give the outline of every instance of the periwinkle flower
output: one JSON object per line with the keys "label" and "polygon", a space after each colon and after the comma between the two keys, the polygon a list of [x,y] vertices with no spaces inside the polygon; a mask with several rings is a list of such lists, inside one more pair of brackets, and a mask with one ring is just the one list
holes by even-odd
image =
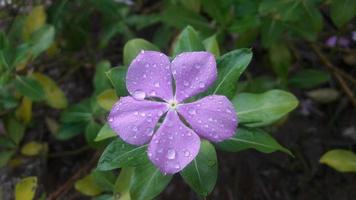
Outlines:
{"label": "periwinkle flower", "polygon": [[[237,117],[233,105],[225,96],[217,95],[211,95],[194,102],[186,102],[187,99],[206,90],[212,85],[217,76],[216,62],[214,56],[207,52],[187,52],[179,54],[171,63],[167,56],[162,53],[153,51],[141,51],[129,66],[126,78],[126,85],[131,96],[123,97],[113,106],[108,118],[110,127],[126,142],[133,145],[141,145],[149,143],[147,152],[150,160],[165,174],[173,174],[180,171],[192,161],[198,153],[200,148],[200,137],[215,142],[220,142],[233,136],[237,127]],[[163,118],[160,126],[156,128],[161,118]]]}

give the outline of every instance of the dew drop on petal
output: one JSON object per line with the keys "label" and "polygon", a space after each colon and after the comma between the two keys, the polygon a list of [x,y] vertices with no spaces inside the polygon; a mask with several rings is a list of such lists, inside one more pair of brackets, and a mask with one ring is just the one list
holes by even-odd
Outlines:
{"label": "dew drop on petal", "polygon": [[232,113],[233,112],[229,109],[226,109],[227,114],[228,113]]}
{"label": "dew drop on petal", "polygon": [[201,66],[198,64],[196,64],[195,67],[196,69],[200,69]]}
{"label": "dew drop on petal", "polygon": [[174,149],[168,149],[166,156],[168,160],[169,159],[170,160],[175,159],[176,155],[176,153]]}
{"label": "dew drop on petal", "polygon": [[190,153],[187,149],[186,151],[185,149],[184,154],[185,157],[189,157],[190,155]]}
{"label": "dew drop on petal", "polygon": [[140,115],[143,117],[146,116],[146,115],[143,111]]}
{"label": "dew drop on petal", "polygon": [[145,92],[144,92],[140,90],[136,90],[133,94],[133,97],[137,100],[143,100],[146,96]]}
{"label": "dew drop on petal", "polygon": [[138,129],[135,125],[132,129],[132,131],[137,132],[138,130]]}
{"label": "dew drop on petal", "polygon": [[154,87],[158,87],[156,88],[160,87],[159,81],[158,83],[157,81],[154,85]]}
{"label": "dew drop on petal", "polygon": [[194,115],[196,114],[196,111],[194,109],[190,109],[188,112],[189,114]]}
{"label": "dew drop on petal", "polygon": [[189,82],[188,81],[184,81],[183,84],[183,85],[187,87],[188,85],[189,87]]}
{"label": "dew drop on petal", "polygon": [[180,165],[179,164],[175,164],[175,166],[173,166],[177,169],[180,169]]}
{"label": "dew drop on petal", "polygon": [[110,122],[113,122],[114,121],[113,117],[111,117],[107,120]]}
{"label": "dew drop on petal", "polygon": [[200,81],[199,86],[200,88],[204,88],[205,87],[205,83],[201,82]]}

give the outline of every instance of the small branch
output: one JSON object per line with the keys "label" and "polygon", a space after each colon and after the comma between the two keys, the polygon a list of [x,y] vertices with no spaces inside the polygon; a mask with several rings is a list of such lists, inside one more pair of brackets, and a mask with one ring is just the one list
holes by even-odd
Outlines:
{"label": "small branch", "polygon": [[88,163],[83,166],[77,171],[62,185],[56,190],[48,195],[48,200],[52,200],[61,199],[60,197],[66,194],[73,186],[76,180],[78,179],[89,171],[96,163],[98,158],[99,158],[100,152],[96,152],[92,158]]}
{"label": "small branch", "polygon": [[356,106],[356,99],[352,91],[349,87],[345,81],[341,76],[340,72],[341,70],[339,69],[330,62],[329,60],[315,44],[311,44],[312,49],[313,49],[320,59],[331,73],[332,73],[338,82],[340,86],[344,93],[348,96],[352,103],[355,108]]}

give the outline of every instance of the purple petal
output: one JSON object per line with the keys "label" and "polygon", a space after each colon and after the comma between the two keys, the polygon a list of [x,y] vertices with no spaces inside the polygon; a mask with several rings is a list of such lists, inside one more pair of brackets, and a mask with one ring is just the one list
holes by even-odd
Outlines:
{"label": "purple petal", "polygon": [[126,85],[128,90],[130,94],[136,98],[141,99],[145,97],[158,97],[167,100],[171,100],[173,96],[172,81],[170,69],[170,62],[168,57],[162,53],[153,51],[142,51],[131,63],[128,69],[126,80]]}
{"label": "purple petal", "polygon": [[328,38],[325,44],[330,47],[335,47],[336,46],[337,38],[336,36],[332,36]]}
{"label": "purple petal", "polygon": [[211,53],[207,52],[187,52],[178,55],[172,62],[171,68],[173,76],[176,82],[176,99],[180,102],[186,99],[204,91],[214,82],[217,76],[216,62],[214,57]]}
{"label": "purple petal", "polygon": [[137,145],[141,145],[147,143],[151,139],[156,125],[159,119],[168,109],[167,104],[160,102],[156,102],[144,100],[139,101],[131,97],[122,97],[113,107],[109,115],[108,120],[109,125],[121,138],[121,139],[130,144]]}
{"label": "purple petal", "polygon": [[200,147],[200,140],[199,136],[195,134],[192,130],[183,124],[179,118],[178,114],[174,111],[169,111],[164,121],[151,141],[148,148],[148,155],[151,161],[164,173],[169,174],[173,174],[180,171],[185,167],[195,158],[199,151]]}
{"label": "purple petal", "polygon": [[226,139],[232,137],[235,133],[237,126],[237,117],[236,113],[232,104],[225,96],[216,95],[212,95],[204,98],[195,102],[186,104],[179,105],[177,109],[179,114],[181,114],[191,126],[196,133],[202,137],[214,142],[219,142]]}

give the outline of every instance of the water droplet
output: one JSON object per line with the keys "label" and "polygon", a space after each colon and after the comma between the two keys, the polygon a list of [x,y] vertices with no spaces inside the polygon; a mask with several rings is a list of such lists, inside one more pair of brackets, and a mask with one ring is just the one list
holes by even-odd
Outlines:
{"label": "water droplet", "polygon": [[146,78],[148,76],[145,74],[143,74],[143,78]]}
{"label": "water droplet", "polygon": [[170,160],[175,159],[176,155],[176,153],[174,149],[168,149],[166,156],[168,160],[169,159]]}
{"label": "water droplet", "polygon": [[134,115],[138,115],[138,112],[136,111],[135,110]]}
{"label": "water droplet", "polygon": [[135,125],[132,129],[132,131],[137,132],[138,130],[138,129]]}
{"label": "water droplet", "polygon": [[158,153],[162,153],[163,151],[163,149],[161,147],[158,151]]}
{"label": "water droplet", "polygon": [[152,96],[156,96],[156,92],[155,91],[151,91],[150,94]]}
{"label": "water droplet", "polygon": [[180,169],[180,165],[178,164],[177,163],[174,167],[177,169]]}
{"label": "water droplet", "polygon": [[190,155],[190,153],[187,149],[186,151],[185,149],[184,154],[185,157],[189,157]]}
{"label": "water droplet", "polygon": [[160,53],[159,56],[162,57],[163,55],[163,53]]}
{"label": "water droplet", "polygon": [[196,65],[195,66],[196,69],[200,69],[201,66],[198,64]]}
{"label": "water droplet", "polygon": [[111,116],[108,120],[109,122],[113,122],[114,120]]}
{"label": "water droplet", "polygon": [[183,85],[187,87],[188,85],[189,87],[189,82],[188,81],[184,81],[183,84]]}
{"label": "water droplet", "polygon": [[226,109],[227,114],[228,113],[232,113],[233,112],[229,109]]}
{"label": "water droplet", "polygon": [[187,135],[190,136],[193,134],[191,132],[187,132]]}
{"label": "water droplet", "polygon": [[155,64],[153,64],[153,67],[156,68],[158,66]]}
{"label": "water droplet", "polygon": [[146,96],[145,92],[141,91],[142,90],[138,90],[133,93],[133,97],[137,100],[143,100]]}
{"label": "water droplet", "polygon": [[176,69],[175,71],[174,69],[172,72],[173,75],[176,75],[177,73]]}
{"label": "water droplet", "polygon": [[149,64],[145,64],[145,67],[148,68],[149,68]]}
{"label": "water droplet", "polygon": [[194,109],[190,109],[188,112],[189,114],[194,115],[196,114],[196,111]]}
{"label": "water droplet", "polygon": [[143,50],[141,50],[141,53],[145,53],[145,51]]}
{"label": "water droplet", "polygon": [[148,155],[150,157],[152,157],[152,153],[149,152]]}
{"label": "water droplet", "polygon": [[207,128],[209,127],[208,124],[205,124],[204,127]]}
{"label": "water droplet", "polygon": [[146,121],[148,122],[152,122],[152,118],[149,117],[149,119],[148,117]]}
{"label": "water droplet", "polygon": [[169,139],[172,140],[173,140],[173,136],[169,136]]}
{"label": "water droplet", "polygon": [[205,87],[205,83],[201,82],[200,81],[199,86],[200,88],[204,88]]}
{"label": "water droplet", "polygon": [[[147,131],[148,133],[147,134],[148,136],[152,136],[154,132],[152,128],[148,128]],[[158,141],[158,140],[157,139],[157,141]]]}
{"label": "water droplet", "polygon": [[147,115],[143,112],[139,114],[143,117]]}
{"label": "water droplet", "polygon": [[212,122],[214,120],[211,118],[209,118],[208,121]]}
{"label": "water droplet", "polygon": [[154,87],[160,87],[160,86],[159,82],[155,82],[157,83],[154,83]]}
{"label": "water droplet", "polygon": [[198,123],[202,123],[202,121],[200,120],[198,120]]}
{"label": "water droplet", "polygon": [[160,116],[164,113],[162,111],[158,111],[158,115]]}

